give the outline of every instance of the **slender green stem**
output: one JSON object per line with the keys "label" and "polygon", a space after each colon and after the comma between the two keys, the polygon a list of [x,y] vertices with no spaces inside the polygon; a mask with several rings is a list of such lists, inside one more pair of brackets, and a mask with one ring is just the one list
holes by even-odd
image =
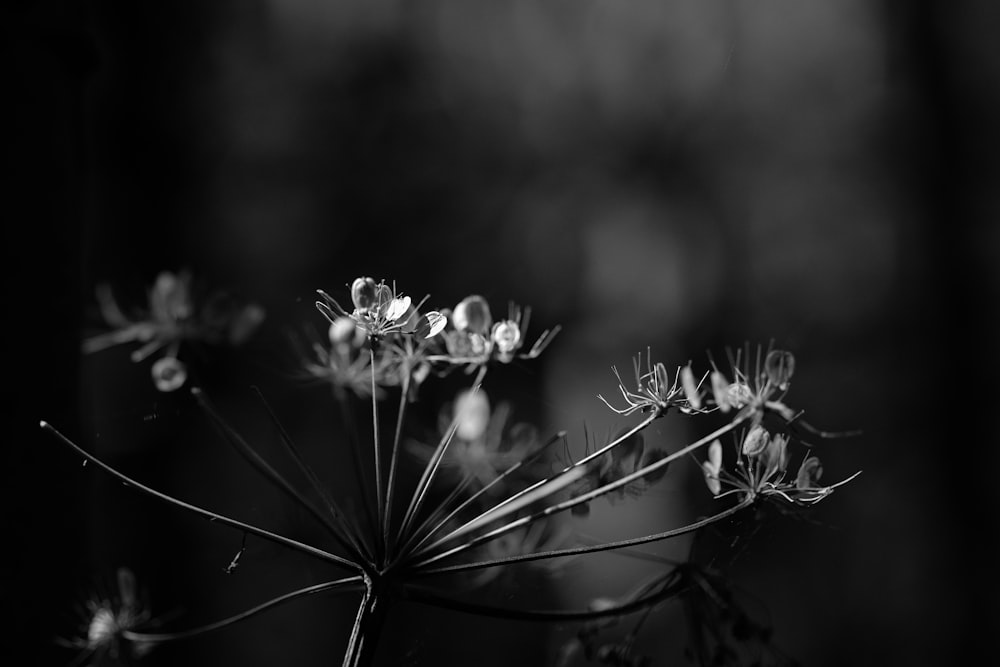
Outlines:
{"label": "slender green stem", "polygon": [[[618,489],[634,481],[665,467],[675,460],[688,454],[732,430],[740,423],[741,419],[736,419],[689,445],[657,461],[630,474],[590,491],[576,495],[564,501],[556,503],[534,514],[520,518],[432,557],[421,561],[417,566],[422,566],[463,551],[496,538],[510,531],[561,511],[571,508]],[[550,486],[539,486],[534,493],[522,496],[516,503],[511,503],[498,512],[489,511],[439,540],[419,553],[426,553],[448,541],[464,535],[547,496],[566,486],[558,477],[546,481]],[[576,480],[567,473],[560,473],[571,481]]]}
{"label": "slender green stem", "polygon": [[53,434],[66,445],[89,462],[93,463],[112,476],[146,494],[212,521],[231,527],[317,558],[334,563],[355,571],[361,570],[361,566],[345,558],[252,525],[225,516],[180,500],[144,485],[119,471],[83,449],[47,422],[41,421],[40,426]]}
{"label": "slender green stem", "polygon": [[383,541],[386,545],[386,558],[392,557],[390,553],[398,544],[390,544],[389,538],[394,490],[396,482],[399,448],[408,398],[411,376],[408,364],[404,369],[401,385],[401,393],[392,447],[388,479],[386,491],[386,500],[385,513],[383,521]]}
{"label": "slender green stem", "polygon": [[428,568],[424,566],[445,556],[428,559],[415,565],[417,576],[451,573],[485,568],[514,563],[579,555],[583,554],[616,550],[668,539],[696,531],[704,527],[728,517],[744,509],[754,502],[749,498],[716,514],[675,529],[640,537],[547,551],[528,554],[522,554],[501,558],[434,568]]}
{"label": "slender green stem", "polygon": [[150,633],[126,631],[123,634],[126,639],[137,642],[163,643],[171,641],[187,639],[207,634],[227,627],[285,603],[308,596],[346,586],[350,584],[363,582],[363,578],[359,575],[326,582],[310,586],[279,596],[245,611],[222,620],[192,629],[170,633]]}

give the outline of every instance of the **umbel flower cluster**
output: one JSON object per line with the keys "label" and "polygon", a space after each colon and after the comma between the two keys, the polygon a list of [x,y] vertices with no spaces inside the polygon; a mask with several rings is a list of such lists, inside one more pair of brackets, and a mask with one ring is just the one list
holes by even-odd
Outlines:
{"label": "umbel flower cluster", "polygon": [[[483,296],[470,295],[451,307],[428,309],[387,282],[361,276],[350,284],[348,309],[321,289],[316,302],[328,335],[303,346],[301,374],[332,386],[337,401],[364,400],[370,405],[370,437],[344,438],[364,483],[361,498],[339,498],[309,464],[269,406],[284,451],[309,485],[298,489],[241,434],[214,405],[204,387],[190,386],[190,393],[224,440],[327,532],[336,549],[307,543],[169,496],[113,468],[46,422],[41,425],[79,456],[138,491],[242,534],[243,538],[267,541],[340,569],[339,575],[286,593],[208,625],[167,630],[138,599],[130,570],[120,569],[118,593],[93,600],[86,606],[79,636],[63,641],[91,662],[141,658],[159,645],[216,632],[298,599],[326,592],[353,596],[358,608],[341,661],[345,665],[371,665],[379,649],[379,636],[394,601],[403,600],[490,617],[579,623],[579,631],[553,658],[553,665],[585,661],[610,665],[649,665],[634,645],[638,630],[653,611],[674,601],[685,605],[694,624],[691,654],[700,664],[735,664],[741,647],[753,644],[756,660],[768,649],[767,632],[739,608],[722,572],[700,563],[661,560],[658,575],[616,598],[597,598],[585,609],[545,610],[497,606],[454,595],[455,576],[467,587],[487,587],[529,568],[553,574],[568,561],[603,552],[631,553],[639,546],[691,534],[766,502],[807,509],[852,478],[824,486],[820,461],[804,441],[835,436],[813,428],[786,402],[796,363],[790,351],[746,347],[730,354],[726,369],[714,364],[700,373],[689,363],[672,368],[639,353],[627,383],[614,368],[619,398],[596,402],[635,422],[604,439],[588,434],[584,456],[570,457],[566,433],[541,434],[534,426],[515,420],[515,407],[506,401],[493,402],[483,385],[489,369],[540,356],[560,329],[546,329],[527,346],[530,309],[511,304],[504,319],[496,319]],[[188,276],[163,272],[149,293],[149,311],[126,318],[103,287],[98,293],[104,319],[114,330],[85,340],[83,349],[90,354],[113,344],[138,344],[132,358],[139,362],[162,349],[175,366],[182,341],[240,344],[260,321],[263,312],[255,306],[194,305]],[[673,463],[688,459],[704,477],[706,498],[716,505],[713,513],[658,532],[610,541],[589,539],[576,528],[598,498],[620,506],[660,481]],[[436,435],[428,440],[406,429],[408,411],[426,384],[453,374],[463,386],[440,410]],[[648,446],[644,432],[653,422],[672,415],[705,424],[704,435],[676,446]],[[154,363],[153,380],[160,391],[176,391],[186,380],[157,371]],[[420,469],[417,479],[402,479],[404,459]],[[618,626],[627,615],[640,618],[623,636]],[[237,568],[243,548],[224,571]]]}

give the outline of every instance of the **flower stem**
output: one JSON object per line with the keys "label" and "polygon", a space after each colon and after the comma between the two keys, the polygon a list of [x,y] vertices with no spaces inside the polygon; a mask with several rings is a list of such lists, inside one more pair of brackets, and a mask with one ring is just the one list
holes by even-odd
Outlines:
{"label": "flower stem", "polygon": [[382,483],[381,461],[377,390],[375,374],[375,341],[373,340],[369,348],[372,392],[373,445],[376,495],[376,558],[380,561],[384,558],[385,550],[385,543],[382,536],[381,524],[384,516],[384,503]]}
{"label": "flower stem", "polygon": [[352,629],[342,665],[346,667],[368,667],[374,663],[378,639],[387,616],[389,597],[382,589],[380,584],[366,575],[364,578],[365,588]]}
{"label": "flower stem", "polygon": [[398,452],[408,398],[411,374],[409,368],[405,368],[403,374],[401,385],[401,392],[390,462],[389,475],[387,483],[385,512],[383,522],[383,541],[386,545],[386,560],[391,557],[389,550],[392,546],[389,539],[393,496],[398,460]]}
{"label": "flower stem", "polygon": [[244,522],[208,510],[183,501],[144,485],[117,470],[83,449],[47,422],[41,421],[40,426],[54,435],[78,454],[129,486],[156,498],[214,522],[229,526],[314,557],[337,564],[355,571],[361,569],[358,564],[339,556]]}
{"label": "flower stem", "polygon": [[354,576],[326,582],[299,589],[272,599],[245,611],[216,622],[188,630],[170,633],[150,633],[127,631],[123,633],[126,638],[135,642],[147,642],[156,644],[192,638],[220,630],[268,610],[296,599],[346,586],[350,584],[362,582],[362,576]]}

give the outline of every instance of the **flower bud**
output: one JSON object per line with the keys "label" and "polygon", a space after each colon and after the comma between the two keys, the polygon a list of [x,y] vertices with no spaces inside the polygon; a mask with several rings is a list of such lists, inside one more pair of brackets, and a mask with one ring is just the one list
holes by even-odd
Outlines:
{"label": "flower bud", "polygon": [[364,312],[368,312],[371,308],[376,307],[378,292],[376,284],[372,278],[368,277],[359,277],[352,282],[351,291],[351,295],[352,301],[357,311]]}
{"label": "flower bud", "polygon": [[793,374],[795,366],[794,356],[790,352],[781,350],[773,350],[767,354],[765,361],[765,372],[769,381],[783,392],[787,389],[789,380]]}
{"label": "flower bud", "polygon": [[745,456],[752,457],[758,456],[767,448],[770,438],[768,431],[758,424],[749,430],[744,440],[742,448],[742,452]]}
{"label": "flower bud", "polygon": [[492,338],[497,350],[503,355],[511,354],[517,347],[521,338],[521,333],[519,327],[515,322],[508,320],[503,320],[494,325],[492,333]]}
{"label": "flower bud", "polygon": [[187,374],[185,365],[174,357],[163,357],[155,362],[152,366],[151,371],[154,383],[157,389],[162,392],[171,392],[176,390],[182,386],[186,380]]}
{"label": "flower bud", "polygon": [[710,376],[710,381],[714,399],[717,406],[723,413],[727,413],[731,409],[732,405],[729,400],[729,383],[721,372],[717,371],[713,371]]}
{"label": "flower bud", "polygon": [[708,451],[708,459],[702,463],[702,469],[705,477],[706,483],[712,493],[717,496],[721,493],[721,483],[719,477],[722,466],[722,446],[719,440],[715,439],[709,446]]}
{"label": "flower bud", "polygon": [[696,410],[700,409],[701,405],[701,399],[699,394],[691,367],[688,365],[681,370],[681,376],[682,386],[690,407]]}
{"label": "flower bud", "polygon": [[348,349],[355,345],[358,341],[358,335],[361,331],[354,320],[348,317],[339,317],[330,325],[328,333],[331,344],[340,349]]}
{"label": "flower bud", "polygon": [[796,481],[796,487],[801,490],[811,489],[815,487],[823,472],[822,465],[819,459],[813,456],[809,456],[802,463],[797,474]]}
{"label": "flower bud", "polygon": [[159,272],[150,294],[150,306],[153,317],[158,320],[179,322],[189,318],[194,314],[191,299],[189,285],[190,280],[186,274],[176,275],[168,271]]}
{"label": "flower bud", "polygon": [[766,449],[765,456],[766,461],[764,478],[767,479],[776,473],[783,472],[787,465],[787,438],[781,434],[776,434],[769,442]]}
{"label": "flower bud", "polygon": [[661,397],[666,395],[666,393],[670,387],[669,375],[664,364],[661,362],[657,362],[654,366],[654,379],[656,386],[656,391]]}
{"label": "flower bud", "polygon": [[459,394],[454,403],[454,413],[458,420],[458,426],[455,434],[459,439],[469,442],[480,439],[486,432],[490,416],[490,406],[486,394],[482,391],[465,390]]}
{"label": "flower bud", "polygon": [[488,304],[482,296],[476,295],[471,295],[462,300],[455,308],[452,317],[454,327],[459,331],[479,334],[484,336],[488,334],[492,325],[492,318]]}

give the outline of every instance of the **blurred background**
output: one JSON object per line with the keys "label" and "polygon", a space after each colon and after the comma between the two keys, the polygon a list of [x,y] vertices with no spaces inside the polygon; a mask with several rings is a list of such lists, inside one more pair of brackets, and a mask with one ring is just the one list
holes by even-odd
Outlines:
{"label": "blurred background", "polygon": [[[491,390],[545,430],[567,429],[580,447],[583,425],[599,433],[624,425],[595,398],[617,392],[610,366],[631,369],[631,357],[648,346],[668,367],[769,339],[797,356],[791,402],[821,429],[862,429],[862,436],[822,445],[826,482],[864,473],[813,511],[814,524],[777,517],[734,566],[741,587],[765,606],[777,646],[806,666],[964,663],[990,649],[999,618],[994,598],[997,449],[986,423],[997,391],[996,317],[1000,254],[997,119],[1000,85],[997,12],[986,2],[682,2],[386,0],[267,0],[146,4],[48,1],[10,4],[3,24],[9,119],[6,126],[5,349],[16,374],[2,389],[10,432],[5,490],[5,609],[13,636],[3,647],[42,665],[67,665],[74,653],[52,648],[51,637],[73,632],[72,605],[94,582],[128,563],[149,586],[155,607],[214,618],[313,578],[310,566],[261,547],[243,580],[213,576],[240,547],[236,537],[147,502],[87,469],[36,428],[45,418],[136,475],[223,510],[294,523],[252,472],[230,458],[186,401],[153,391],[145,367],[128,363],[125,349],[81,360],[79,337],[94,325],[93,289],[101,281],[139,300],[159,271],[183,269],[263,304],[269,319],[248,351],[225,353],[204,379],[250,432],[267,426],[246,386],[259,384],[307,440],[331,419],[287,382],[284,326],[315,319],[314,289],[338,292],[358,274],[395,280],[406,292],[444,307],[479,292],[501,313],[508,299],[532,306],[532,334],[560,323],[564,329],[543,359],[499,373]],[[565,629],[410,611],[399,615],[385,664],[547,664]],[[194,647],[153,653],[150,664],[327,664],[338,659],[352,610],[334,600],[309,601]],[[635,503],[627,526],[595,504],[590,532],[611,537],[667,528],[711,507],[695,468]],[[625,586],[621,568],[602,558],[532,584],[547,603],[574,605]],[[640,649],[664,664],[684,664],[667,640],[682,622],[667,610],[640,635]],[[481,642],[442,640],[441,628],[519,648],[482,657]],[[667,420],[648,438],[669,444],[692,433]]]}

